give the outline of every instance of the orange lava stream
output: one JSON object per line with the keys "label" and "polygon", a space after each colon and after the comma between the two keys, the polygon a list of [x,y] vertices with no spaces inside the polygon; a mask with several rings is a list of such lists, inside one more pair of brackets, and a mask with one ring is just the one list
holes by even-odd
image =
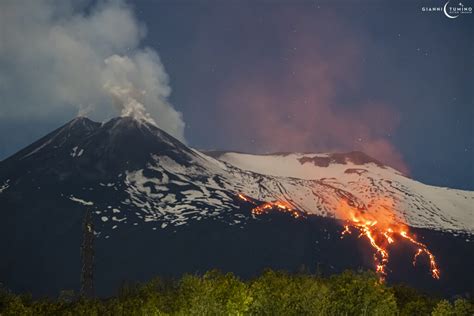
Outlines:
{"label": "orange lava stream", "polygon": [[[353,228],[359,232],[359,238],[365,236],[375,251],[373,255],[376,273],[378,274],[381,281],[384,281],[387,274],[386,269],[389,259],[388,245],[394,244],[398,241],[402,239],[418,247],[413,259],[413,264],[415,267],[417,259],[420,255],[424,254],[428,256],[430,263],[430,268],[431,274],[434,279],[440,279],[440,271],[437,265],[435,257],[426,245],[416,240],[415,236],[409,235],[407,225],[401,223],[395,220],[391,209],[392,201],[378,201],[368,210],[364,210],[351,206],[345,199],[341,199],[340,204],[337,210],[339,218],[345,219],[344,229],[341,233],[341,238],[352,233]],[[304,217],[304,213],[294,209],[290,203],[283,201],[266,202],[259,204],[254,200],[242,194],[238,194],[239,199],[254,205],[251,211],[253,215],[259,215],[267,213],[272,210],[276,210],[290,214],[295,218]]]}
{"label": "orange lava stream", "polygon": [[385,279],[386,274],[386,269],[389,259],[389,253],[387,249],[388,245],[396,243],[397,239],[404,239],[412,244],[417,246],[417,251],[414,256],[413,261],[414,266],[419,255],[426,254],[430,261],[430,269],[433,279],[440,279],[440,271],[436,263],[436,259],[426,245],[416,240],[414,236],[410,236],[406,225],[396,222],[393,217],[387,216],[387,212],[374,212],[370,214],[363,210],[358,209],[351,206],[344,200],[342,200],[339,208],[346,216],[346,222],[344,229],[341,233],[341,239],[345,235],[351,233],[351,227],[359,231],[359,237],[365,236],[369,241],[371,245],[375,250],[374,259],[376,271],[379,275],[381,282]]}
{"label": "orange lava stream", "polygon": [[[376,251],[373,256],[375,264],[376,272],[378,273],[381,280],[384,280],[386,273],[386,266],[388,262],[389,258],[389,254],[387,250],[385,245],[380,241],[380,234],[378,233],[376,225],[378,221],[362,221],[356,218],[353,218],[353,221],[344,226],[345,227],[341,234],[341,238],[343,238],[345,234],[351,234],[351,227],[355,228],[360,232],[359,237],[365,236],[369,241],[371,245]],[[385,232],[381,234],[386,238],[387,243],[392,243],[394,239]]]}
{"label": "orange lava stream", "polygon": [[415,254],[413,259],[413,263],[414,267],[416,265],[416,261],[419,255],[423,253],[425,253],[428,257],[430,261],[430,267],[433,278],[438,279],[440,278],[440,271],[438,267],[437,268],[436,260],[434,256],[424,243],[422,243],[417,241],[412,237],[408,235],[404,230],[400,234],[402,237],[408,240],[419,247],[416,254]]}
{"label": "orange lava stream", "polygon": [[259,205],[253,200],[247,197],[242,194],[238,194],[238,197],[244,201],[248,202],[256,206],[251,210],[252,214],[256,215],[260,215],[266,213],[267,213],[271,210],[276,210],[287,213],[291,214],[295,218],[300,218],[302,215],[302,213],[292,208],[292,207],[288,202],[284,201],[265,202]]}

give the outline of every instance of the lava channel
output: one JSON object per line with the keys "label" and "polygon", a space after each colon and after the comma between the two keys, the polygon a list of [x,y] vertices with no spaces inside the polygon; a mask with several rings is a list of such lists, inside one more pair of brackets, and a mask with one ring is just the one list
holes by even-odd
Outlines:
{"label": "lava channel", "polygon": [[[423,254],[429,258],[430,264],[430,271],[433,278],[440,279],[440,271],[437,265],[435,257],[426,245],[416,240],[415,235],[410,235],[408,226],[404,224],[394,221],[393,216],[386,216],[388,212],[367,212],[351,206],[345,199],[342,198],[338,211],[342,211],[346,218],[344,228],[341,234],[341,238],[355,230],[359,233],[358,237],[366,237],[375,251],[373,255],[376,271],[381,281],[385,280],[387,274],[386,269],[389,259],[388,245],[395,244],[401,240],[404,240],[416,246],[417,250],[413,258],[413,265],[415,266],[419,256]],[[385,206],[383,210],[388,210]],[[377,207],[377,202],[374,206]]]}
{"label": "lava channel", "polygon": [[267,202],[259,203],[252,199],[242,194],[238,194],[238,197],[242,200],[249,203],[253,204],[254,206],[251,211],[253,215],[259,215],[268,213],[273,210],[276,210],[280,212],[287,213],[296,218],[304,217],[304,213],[293,208],[290,203],[285,201],[281,201]]}

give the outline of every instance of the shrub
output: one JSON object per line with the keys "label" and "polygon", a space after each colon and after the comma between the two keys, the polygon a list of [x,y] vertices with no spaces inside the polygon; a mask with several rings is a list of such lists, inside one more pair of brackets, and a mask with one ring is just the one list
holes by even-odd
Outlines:
{"label": "shrub", "polygon": [[328,286],[314,276],[306,275],[300,275],[292,276],[283,272],[275,272],[269,270],[252,282],[250,288],[253,299],[253,303],[250,310],[251,314],[264,315],[273,315],[277,314],[292,315],[317,315],[324,314],[327,308]]}
{"label": "shrub", "polygon": [[330,298],[329,315],[397,315],[398,309],[393,291],[384,284],[380,283],[376,274],[372,272],[357,273],[347,271],[339,275],[334,276],[330,278]]}
{"label": "shrub", "polygon": [[433,316],[470,316],[474,315],[474,307],[472,303],[465,299],[456,299],[453,306],[450,302],[446,300],[442,300],[438,302],[432,313]]}
{"label": "shrub", "polygon": [[0,315],[38,316],[45,315],[104,315],[109,316],[150,315],[408,315],[461,316],[474,315],[473,302],[465,299],[458,299],[453,303],[424,295],[413,289],[402,285],[389,287],[379,282],[378,277],[372,272],[356,273],[349,271],[326,278],[305,273],[293,274],[268,270],[257,278],[244,282],[231,273],[224,274],[217,271],[210,271],[202,276],[194,275],[186,275],[178,280],[165,280],[157,278],[143,284],[123,286],[117,296],[107,299],[87,299],[75,296],[73,292],[63,292],[57,300],[44,299],[34,300],[25,295],[16,295],[5,289],[0,287]]}
{"label": "shrub", "polygon": [[247,285],[241,281],[231,273],[223,274],[216,271],[209,271],[203,277],[187,275],[180,280],[177,298],[178,308],[177,313],[185,315],[220,315],[224,314],[229,315],[240,315],[248,311],[252,300]]}

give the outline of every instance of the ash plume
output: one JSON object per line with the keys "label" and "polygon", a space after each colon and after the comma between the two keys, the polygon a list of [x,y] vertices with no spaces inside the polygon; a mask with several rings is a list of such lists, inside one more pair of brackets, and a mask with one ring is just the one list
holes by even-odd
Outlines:
{"label": "ash plume", "polygon": [[[145,26],[138,21],[131,8],[123,1],[101,1],[94,3],[83,1],[63,1],[59,2],[43,0],[23,2],[8,0],[0,2],[0,64],[3,70],[0,76],[0,94],[2,98],[0,117],[4,118],[27,117],[44,117],[76,111],[81,115],[90,115],[97,119],[106,119],[118,114],[140,118],[155,123],[160,127],[179,139],[184,140],[184,123],[181,113],[176,110],[168,100],[171,91],[168,76],[156,51],[150,48],[142,48],[140,44],[146,33]],[[17,94],[18,87],[23,87],[24,94]]]}

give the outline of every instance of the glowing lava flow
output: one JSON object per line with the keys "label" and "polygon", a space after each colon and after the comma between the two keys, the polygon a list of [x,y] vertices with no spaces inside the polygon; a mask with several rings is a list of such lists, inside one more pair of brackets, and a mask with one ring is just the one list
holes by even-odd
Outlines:
{"label": "glowing lava flow", "polygon": [[[359,209],[350,206],[347,201],[342,200],[339,210],[344,212],[346,218],[348,218],[341,234],[341,238],[352,232],[352,228],[358,230],[360,237],[365,236],[369,241],[371,245],[375,250],[374,257],[376,271],[379,275],[381,280],[384,280],[386,275],[386,268],[389,258],[387,246],[394,243],[401,237],[412,244],[417,246],[417,251],[414,256],[413,261],[414,266],[419,255],[426,254],[430,261],[430,268],[433,279],[440,279],[440,272],[437,266],[435,258],[426,245],[416,240],[414,236],[409,235],[407,226],[393,220],[392,217],[382,216],[383,212],[374,212],[370,214]],[[376,218],[373,214],[378,214]]]}
{"label": "glowing lava flow", "polygon": [[416,265],[416,261],[419,255],[423,253],[424,253],[429,257],[430,263],[430,267],[432,274],[433,278],[439,279],[440,277],[440,272],[437,266],[434,255],[431,252],[424,244],[417,241],[412,237],[411,237],[404,231],[403,230],[400,234],[402,237],[408,240],[419,247],[416,254],[415,254],[413,259],[413,263],[414,267]]}
{"label": "glowing lava flow", "polygon": [[242,200],[250,203],[256,206],[251,210],[252,214],[256,215],[260,215],[268,212],[272,210],[277,210],[285,213],[289,213],[291,215],[295,218],[299,218],[303,216],[303,213],[296,210],[292,208],[292,207],[288,202],[284,201],[265,202],[259,205],[253,200],[247,197],[242,194],[238,194],[238,197]]}
{"label": "glowing lava flow", "polygon": [[[386,269],[389,259],[388,245],[395,244],[401,240],[405,240],[418,248],[413,258],[414,267],[418,257],[422,254],[429,256],[431,276],[435,279],[440,279],[440,271],[438,267],[434,256],[426,245],[416,240],[414,236],[409,235],[407,226],[395,220],[391,211],[392,201],[377,201],[367,209],[361,209],[351,206],[346,199],[341,199],[340,204],[337,210],[339,218],[344,218],[346,222],[341,233],[341,238],[348,234],[352,234],[353,230],[357,230],[360,237],[365,236],[368,240],[375,251],[373,255],[376,272],[379,276],[381,281],[384,281],[387,274]],[[288,202],[284,201],[265,202],[260,204],[256,201],[242,194],[238,194],[239,199],[254,205],[251,211],[253,215],[260,215],[275,210],[291,214],[294,218],[304,217],[304,213],[293,208]]]}

